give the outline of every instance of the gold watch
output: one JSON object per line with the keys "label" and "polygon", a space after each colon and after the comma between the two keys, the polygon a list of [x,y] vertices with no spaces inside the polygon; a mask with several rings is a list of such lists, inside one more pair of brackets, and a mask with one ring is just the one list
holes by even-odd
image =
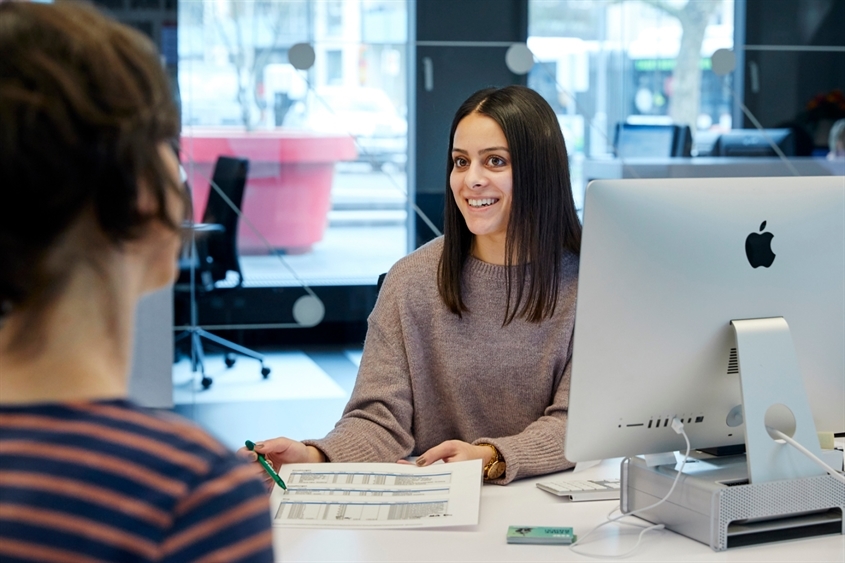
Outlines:
{"label": "gold watch", "polygon": [[485,481],[497,479],[501,477],[505,472],[506,468],[506,464],[504,460],[500,455],[496,447],[491,444],[485,443],[481,443],[477,445],[490,447],[493,452],[493,456],[489,462],[483,467],[483,477]]}

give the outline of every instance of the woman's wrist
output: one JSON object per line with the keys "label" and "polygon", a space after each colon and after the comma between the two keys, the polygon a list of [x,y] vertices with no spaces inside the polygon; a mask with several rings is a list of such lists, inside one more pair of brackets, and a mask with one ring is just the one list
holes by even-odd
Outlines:
{"label": "woman's wrist", "polygon": [[494,457],[495,453],[491,446],[486,444],[481,445],[476,445],[475,447],[479,453],[479,457],[482,461],[482,467],[485,467]]}
{"label": "woman's wrist", "polygon": [[484,446],[490,453],[481,459],[486,461],[482,469],[484,481],[500,479],[506,470],[506,464],[498,450],[494,445],[487,443],[481,443],[477,446]]}
{"label": "woman's wrist", "polygon": [[315,447],[307,444],[306,448],[308,460],[309,463],[323,463],[328,461],[325,455],[322,451]]}

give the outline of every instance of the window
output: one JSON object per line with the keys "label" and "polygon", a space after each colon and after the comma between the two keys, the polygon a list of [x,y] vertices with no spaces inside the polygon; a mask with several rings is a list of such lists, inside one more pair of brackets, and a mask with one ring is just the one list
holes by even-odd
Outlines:
{"label": "window", "polygon": [[558,114],[572,159],[573,184],[576,189],[576,203],[579,208],[584,186],[579,174],[583,158],[610,155],[616,123],[623,122],[690,125],[694,133],[731,129],[731,97],[721,78],[710,71],[710,55],[719,48],[733,48],[734,0],[645,1],[641,0],[529,0],[529,45],[538,62],[529,74],[529,84],[547,99]]}
{"label": "window", "polygon": [[342,51],[338,50],[330,50],[326,52],[326,83],[330,85],[341,85],[343,82]]}
{"label": "window", "polygon": [[[297,298],[308,294],[333,303],[325,305],[326,322],[364,321],[372,307],[377,277],[407,253],[407,207],[405,166],[408,146],[406,113],[407,5],[404,0],[285,1],[185,0],[179,1],[178,80],[183,123],[182,156],[192,190],[195,219],[201,221],[212,188],[210,181],[216,159],[223,154],[250,160],[237,235],[240,271],[213,285],[215,290],[177,296],[175,323],[177,331],[192,326],[191,309],[196,310],[196,324],[246,345],[270,345],[291,340],[274,332],[307,326],[293,313]],[[304,45],[313,50],[313,65],[304,69],[293,67],[288,56]],[[173,370],[191,370],[184,357]],[[194,391],[198,391],[199,378],[193,377]]]}

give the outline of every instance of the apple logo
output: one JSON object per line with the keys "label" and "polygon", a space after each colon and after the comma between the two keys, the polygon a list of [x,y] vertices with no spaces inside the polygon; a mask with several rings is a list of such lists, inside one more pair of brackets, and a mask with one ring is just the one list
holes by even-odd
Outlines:
{"label": "apple logo", "polygon": [[766,226],[766,220],[760,226],[760,233],[750,233],[746,239],[745,247],[747,258],[751,266],[755,268],[762,266],[766,268],[770,267],[776,256],[771,247],[771,242],[774,235],[768,232],[763,232]]}

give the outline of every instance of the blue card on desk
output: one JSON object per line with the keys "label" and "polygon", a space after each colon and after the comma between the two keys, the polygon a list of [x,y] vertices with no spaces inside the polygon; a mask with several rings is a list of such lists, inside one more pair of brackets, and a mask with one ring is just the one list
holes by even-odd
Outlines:
{"label": "blue card on desk", "polygon": [[512,544],[541,544],[568,545],[574,542],[578,537],[574,535],[572,527],[548,527],[536,526],[532,527],[524,526],[510,526],[507,533],[507,543]]}

